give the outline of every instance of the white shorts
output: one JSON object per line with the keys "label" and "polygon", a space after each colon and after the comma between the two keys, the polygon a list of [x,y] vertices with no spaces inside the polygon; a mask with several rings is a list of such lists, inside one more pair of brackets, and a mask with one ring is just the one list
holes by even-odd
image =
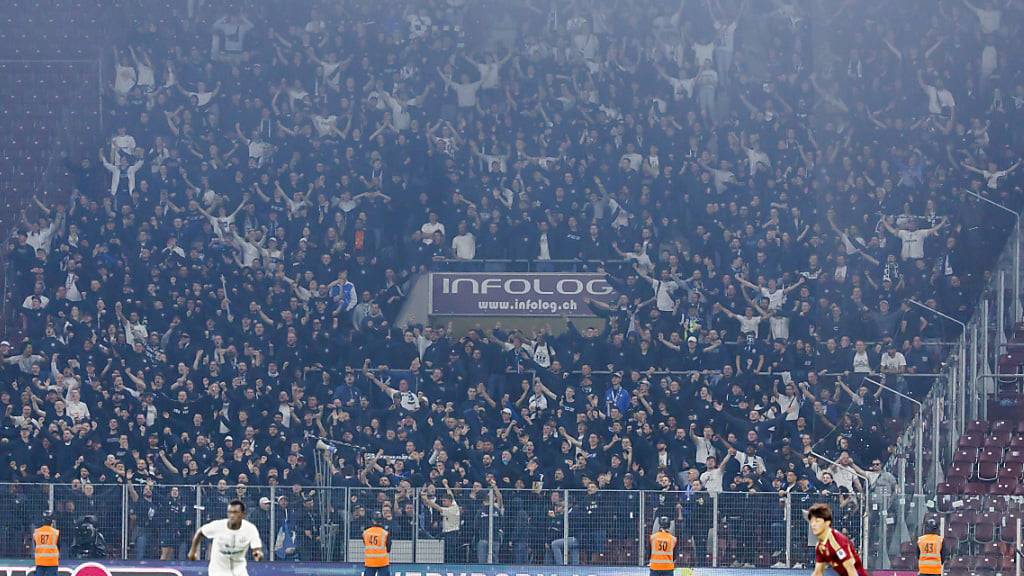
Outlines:
{"label": "white shorts", "polygon": [[210,565],[208,571],[209,576],[249,576],[247,570],[247,566],[243,565],[232,567],[227,567],[216,565]]}

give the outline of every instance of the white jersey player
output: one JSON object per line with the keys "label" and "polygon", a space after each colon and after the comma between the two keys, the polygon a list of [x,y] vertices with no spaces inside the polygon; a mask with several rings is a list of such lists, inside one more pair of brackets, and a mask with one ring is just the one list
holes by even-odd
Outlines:
{"label": "white jersey player", "polygon": [[188,557],[192,561],[197,560],[200,545],[206,537],[212,540],[209,568],[209,576],[248,576],[246,554],[251,549],[254,561],[259,561],[263,558],[261,538],[255,525],[245,520],[245,504],[238,500],[234,500],[227,507],[227,518],[210,522],[202,526],[193,537]]}

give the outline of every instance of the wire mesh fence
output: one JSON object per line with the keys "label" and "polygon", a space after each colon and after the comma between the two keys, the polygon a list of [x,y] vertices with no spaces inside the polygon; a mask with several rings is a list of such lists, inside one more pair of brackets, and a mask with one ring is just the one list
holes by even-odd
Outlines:
{"label": "wire mesh fence", "polygon": [[467,489],[442,486],[383,488],[219,485],[209,486],[75,484],[0,484],[0,513],[4,514],[6,530],[0,531],[0,554],[11,559],[31,557],[31,532],[45,511],[50,510],[63,536],[62,552],[67,558],[94,559],[182,560],[194,531],[203,523],[225,517],[228,504],[235,499],[245,503],[248,519],[258,527],[269,562],[362,562],[362,533],[377,516],[392,535],[394,563],[639,566],[649,559],[648,537],[664,526],[677,537],[676,564],[691,567],[808,567],[813,564],[814,540],[803,514],[813,504],[826,503],[833,509],[833,526],[851,538],[869,569],[912,569],[916,560],[916,538],[927,518],[942,518],[955,557],[950,560],[955,568],[1008,570],[1015,567],[1016,521],[1024,516],[1024,504],[1018,496],[945,495],[935,499],[920,520],[909,513],[908,495],[821,489],[806,494],[797,490],[708,492],[695,483],[687,490],[609,490],[592,483],[585,489],[496,489],[475,485]]}

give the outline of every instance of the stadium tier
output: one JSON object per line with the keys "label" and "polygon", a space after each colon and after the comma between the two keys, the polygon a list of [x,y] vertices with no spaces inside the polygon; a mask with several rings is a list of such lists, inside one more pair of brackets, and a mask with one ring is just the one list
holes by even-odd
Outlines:
{"label": "stadium tier", "polygon": [[6,231],[0,381],[0,559],[26,558],[41,514],[51,510],[67,555],[75,558],[183,561],[195,528],[222,515],[233,498],[244,501],[273,561],[362,562],[362,531],[378,513],[394,535],[396,562],[534,565],[645,566],[659,518],[669,517],[680,567],[812,568],[814,550],[803,512],[824,501],[871,570],[917,570],[916,538],[932,518],[941,520],[952,549],[948,574],[1018,574],[1024,471],[1024,333],[1020,287],[1024,71],[1016,41],[1024,30],[1024,4],[1010,0],[712,0],[180,1],[10,0],[0,11],[0,227]]}

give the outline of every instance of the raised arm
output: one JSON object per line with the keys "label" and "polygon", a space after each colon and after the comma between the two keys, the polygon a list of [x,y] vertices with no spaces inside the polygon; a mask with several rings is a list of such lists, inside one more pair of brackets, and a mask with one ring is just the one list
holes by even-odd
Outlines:
{"label": "raised arm", "polygon": [[442,512],[442,507],[435,502],[429,498],[427,493],[425,490],[421,490],[421,498],[424,504],[429,508],[437,512]]}
{"label": "raised arm", "polygon": [[738,315],[727,307],[721,304],[716,302],[713,307],[723,312],[728,317],[732,319],[738,318]]}
{"label": "raised arm", "polygon": [[899,230],[892,226],[889,222],[889,218],[882,216],[881,221],[884,227],[890,234],[894,235],[898,235]]}
{"label": "raised arm", "polygon": [[933,235],[938,232],[941,228],[945,226],[948,221],[947,217],[943,216],[939,223],[934,226],[926,231],[929,235]]}
{"label": "raised arm", "polygon": [[971,172],[976,173],[980,175],[984,175],[984,171],[968,164],[962,161],[961,166],[965,169]]}
{"label": "raised arm", "polygon": [[798,281],[790,286],[784,289],[784,293],[788,294],[793,291],[800,287],[806,280],[803,276]]}

